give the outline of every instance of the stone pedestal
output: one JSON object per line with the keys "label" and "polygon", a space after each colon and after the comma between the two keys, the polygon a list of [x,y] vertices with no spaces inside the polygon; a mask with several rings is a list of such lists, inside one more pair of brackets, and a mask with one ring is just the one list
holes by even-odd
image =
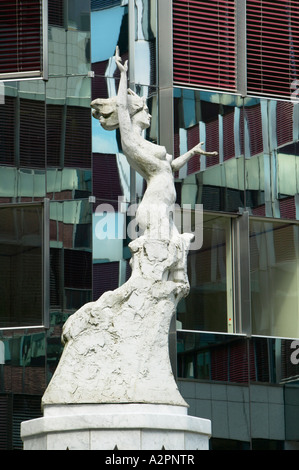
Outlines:
{"label": "stone pedestal", "polygon": [[60,361],[42,399],[44,417],[22,423],[21,432],[25,450],[163,450],[207,450],[211,429],[210,421],[189,416],[187,412],[188,406],[179,391],[173,375],[169,355],[168,339],[170,322],[175,314],[178,301],[189,292],[189,286],[185,263],[190,236],[177,235],[168,240],[152,240],[142,237],[130,243],[132,274],[127,282],[114,291],[105,292],[97,301],[85,304],[64,323],[62,338],[65,345]]}
{"label": "stone pedestal", "polygon": [[167,405],[135,404],[81,404],[77,405],[49,405],[44,407],[44,417],[23,422],[21,426],[21,435],[24,445],[24,450],[134,450],[208,450],[211,431],[211,424],[209,420],[188,416],[186,407]]}

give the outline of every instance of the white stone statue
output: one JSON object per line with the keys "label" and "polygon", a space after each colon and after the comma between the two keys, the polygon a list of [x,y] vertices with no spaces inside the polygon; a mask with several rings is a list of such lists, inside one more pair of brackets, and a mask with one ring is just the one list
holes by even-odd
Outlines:
{"label": "white stone statue", "polygon": [[172,217],[176,196],[173,173],[178,170],[195,154],[216,155],[203,151],[200,143],[185,154],[175,159],[168,155],[165,148],[145,140],[142,134],[144,129],[150,126],[150,116],[145,100],[127,88],[127,62],[123,65],[117,49],[115,59],[121,75],[117,97],[92,101],[93,116],[98,119],[104,129],[111,130],[119,127],[123,151],[130,165],[146,179],[147,187],[136,216],[139,227],[144,233],[130,244],[132,274],[127,282],[114,291],[105,292],[97,301],[86,304],[70,317],[64,325],[62,338],[65,345],[63,353],[54,375],[43,397],[42,404],[119,403],[142,403],[187,406],[179,392],[173,376],[169,357],[168,340],[170,321],[176,311],[177,302],[189,292],[186,259],[193,234],[179,234]]}
{"label": "white stone statue", "polygon": [[123,65],[117,49],[115,59],[121,75],[118,93],[117,97],[95,100],[90,104],[93,108],[93,116],[99,120],[103,128],[107,130],[120,129],[122,149],[131,167],[135,169],[147,181],[147,188],[137,212],[136,217],[139,227],[146,235],[150,228],[150,238],[159,238],[163,236],[170,236],[179,234],[170,215],[173,213],[176,196],[173,173],[182,168],[195,154],[212,155],[217,155],[217,152],[205,152],[201,147],[203,141],[183,155],[175,159],[167,153],[165,148],[144,139],[142,135],[144,130],[149,127],[151,117],[145,100],[127,88],[127,62]]}

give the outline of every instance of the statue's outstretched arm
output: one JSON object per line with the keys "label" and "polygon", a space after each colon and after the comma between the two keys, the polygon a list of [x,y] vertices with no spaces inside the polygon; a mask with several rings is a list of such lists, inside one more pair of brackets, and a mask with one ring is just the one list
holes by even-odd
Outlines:
{"label": "statue's outstretched arm", "polygon": [[214,156],[218,154],[217,152],[208,152],[204,151],[201,147],[202,144],[203,146],[203,142],[201,142],[191,149],[184,154],[173,160],[171,164],[173,172],[177,171],[185,165],[190,159],[192,157],[197,154],[205,155],[210,156]]}

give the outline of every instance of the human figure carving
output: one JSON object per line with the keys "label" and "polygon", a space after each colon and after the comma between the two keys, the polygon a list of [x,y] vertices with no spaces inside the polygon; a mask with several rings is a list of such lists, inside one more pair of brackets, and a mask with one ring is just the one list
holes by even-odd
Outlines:
{"label": "human figure carving", "polygon": [[128,280],[113,291],[107,291],[95,301],[87,303],[68,318],[63,327],[62,338],[65,346],[62,356],[43,398],[43,405],[64,403],[99,403],[104,404],[143,403],[187,406],[177,387],[170,364],[168,339],[170,323],[175,314],[178,302],[188,294],[190,287],[187,274],[187,254],[193,234],[179,234],[171,216],[176,196],[173,173],[183,166],[194,154],[215,155],[203,151],[200,144],[175,160],[167,153],[165,148],[145,140],[141,132],[150,125],[150,115],[144,99],[127,89],[127,62],[123,65],[117,49],[115,59],[121,74],[118,97],[92,101],[93,114],[107,130],[119,127],[123,151],[130,165],[146,179],[147,188],[137,211],[136,218],[140,228],[145,232],[130,243],[132,273]]}
{"label": "human figure carving", "polygon": [[91,104],[94,118],[98,118],[103,128],[108,130],[119,127],[121,138],[122,149],[131,167],[135,169],[147,182],[147,187],[136,214],[136,220],[141,230],[152,238],[171,238],[178,233],[172,218],[176,196],[173,173],[183,167],[194,155],[199,154],[211,156],[217,155],[217,152],[206,152],[202,148],[203,141],[176,159],[167,153],[166,148],[144,139],[143,131],[150,126],[151,117],[145,100],[127,88],[127,80],[128,60],[123,64],[117,47],[115,56],[115,60],[120,72],[120,81],[117,97],[110,98],[105,100],[101,99],[94,100]]}

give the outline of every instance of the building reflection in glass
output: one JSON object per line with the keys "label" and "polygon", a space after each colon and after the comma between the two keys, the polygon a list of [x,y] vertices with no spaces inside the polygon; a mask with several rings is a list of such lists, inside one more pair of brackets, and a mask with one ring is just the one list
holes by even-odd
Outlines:
{"label": "building reflection in glass", "polygon": [[[244,100],[245,119],[246,125],[245,129],[248,140],[246,166],[247,181],[246,182],[248,206],[252,208],[252,213],[256,215],[267,216],[278,218],[299,219],[296,207],[297,195],[297,171],[295,163],[298,152],[298,107],[296,103],[291,102],[260,99],[250,105],[248,98]],[[290,164],[287,171],[285,165]]]}
{"label": "building reflection in glass", "polygon": [[0,310],[0,328],[43,325],[45,320],[43,300],[44,294],[44,275],[43,271],[44,261],[44,239],[43,235],[44,219],[44,210],[42,204],[6,205],[0,205],[0,294],[1,299]]}
{"label": "building reflection in glass", "polygon": [[219,156],[211,158],[194,156],[186,168],[181,170],[177,177],[177,185],[182,203],[202,203],[205,210],[237,212],[245,208],[253,215],[298,220],[298,170],[297,159],[299,155],[298,138],[299,121],[298,114],[298,103],[256,98],[243,98],[239,96],[175,88],[174,93],[175,125],[175,156],[180,155],[199,141],[205,141],[206,150],[218,150]]}
{"label": "building reflection in glass", "polygon": [[209,214],[205,213],[203,216],[203,245],[199,250],[189,251],[188,262],[188,275],[190,286],[190,294],[178,304],[177,319],[181,328],[188,330],[195,330],[233,332],[234,330],[233,320],[234,316],[233,310],[232,285],[233,281],[231,251],[231,219],[227,217],[220,217],[215,214]]}
{"label": "building reflection in glass", "polygon": [[299,287],[298,271],[299,263],[299,225],[252,219],[250,223],[250,254],[252,330],[254,334],[269,336],[288,337],[299,336],[299,301],[298,297]]}
{"label": "building reflection in glass", "polygon": [[270,384],[289,384],[298,385],[299,377],[299,345],[298,340],[288,339],[255,337],[249,338],[232,335],[226,335],[206,333],[195,333],[179,330],[177,334],[178,354],[178,378],[189,378],[219,382],[241,383],[246,384],[257,382]]}
{"label": "building reflection in glass", "polygon": [[[93,217],[93,298],[97,299],[103,292],[115,289],[128,278],[130,270],[128,260],[130,256],[125,224],[130,220],[128,214],[124,214],[130,203],[135,204],[142,196],[145,188],[143,179],[132,171],[125,157],[121,152],[119,131],[105,131],[96,120],[92,118],[92,161],[94,208]],[[92,68],[94,75],[92,82],[92,99],[105,98],[116,96],[118,88],[119,72],[113,59],[117,45],[123,61],[127,60],[129,55],[129,47],[131,47],[130,66],[130,87],[141,96],[146,97],[152,120],[152,124],[146,135],[148,139],[157,142],[158,114],[158,107],[155,64],[156,54],[156,0],[139,0],[135,2],[133,27],[128,25],[128,2],[124,1],[109,2],[109,6],[98,1],[92,2],[91,20],[92,40]],[[102,221],[124,233],[124,237],[113,236],[104,238],[99,235]],[[123,202],[122,209],[119,205],[120,196]],[[138,59],[138,68],[135,69],[134,64]],[[108,213],[104,212],[105,206]]]}
{"label": "building reflection in glass", "polygon": [[206,151],[217,151],[218,155],[214,157],[194,156],[177,176],[177,184],[179,196],[181,203],[198,204],[203,204],[205,210],[237,212],[244,207],[244,191],[245,187],[244,172],[244,152],[243,129],[242,100],[239,96],[213,93],[191,90],[174,89],[175,129],[175,156],[178,156],[202,140]]}
{"label": "building reflection in glass", "polygon": [[[235,445],[253,449],[266,448],[263,439],[268,439],[269,450],[282,448],[283,441],[298,440],[298,395],[299,373],[299,344],[298,340],[276,338],[254,337],[249,338],[231,335],[177,331],[178,355],[178,381],[180,389],[184,392],[193,415],[213,419],[213,435],[211,441],[212,448],[227,449]],[[232,441],[225,442],[225,438]]]}
{"label": "building reflection in glass", "polygon": [[[48,38],[49,80],[4,81],[1,88],[0,123],[0,203],[12,208],[10,214],[2,212],[4,220],[0,223],[1,254],[8,259],[8,254],[17,255],[19,265],[25,266],[27,275],[23,277],[23,291],[20,287],[20,270],[16,270],[11,283],[16,313],[13,320],[15,329],[11,329],[12,310],[8,311],[6,298],[2,303],[0,340],[0,449],[21,449],[20,424],[23,420],[41,416],[40,399],[56,367],[62,350],[61,329],[70,314],[92,298],[92,261],[91,248],[92,204],[89,198],[92,192],[91,137],[91,114],[90,109],[91,93],[90,20],[90,3],[84,0],[58,1],[48,0],[49,19]],[[50,314],[48,329],[33,327],[40,324],[43,313],[41,282],[42,275],[35,261],[39,254],[49,248],[49,266],[48,275]],[[49,238],[45,245],[38,240],[38,224],[34,223],[33,212],[38,205],[42,206],[44,199],[48,200],[50,214],[48,222]],[[26,206],[28,213],[15,214],[13,227],[18,228],[19,237],[23,243],[17,253],[17,245],[8,246],[4,227],[8,228],[14,208],[21,211]],[[35,276],[34,286],[24,290],[25,284],[31,282]],[[35,307],[28,309],[27,304]],[[15,240],[10,235],[10,242]]]}

